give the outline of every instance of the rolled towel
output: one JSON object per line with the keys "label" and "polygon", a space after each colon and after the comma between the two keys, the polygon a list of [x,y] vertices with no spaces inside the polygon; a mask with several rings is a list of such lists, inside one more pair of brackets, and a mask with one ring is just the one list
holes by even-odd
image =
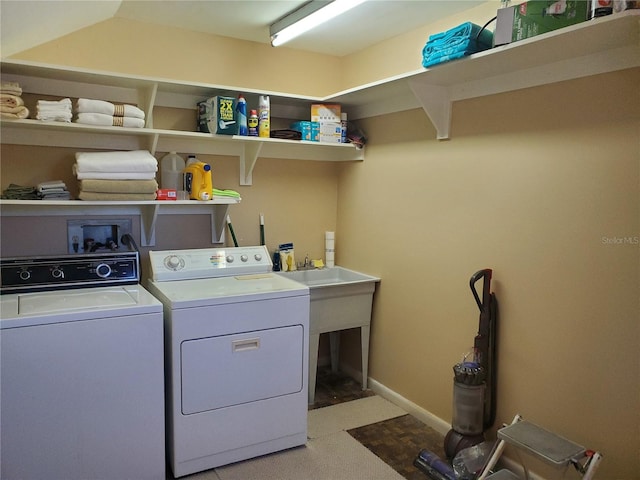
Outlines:
{"label": "rolled towel", "polygon": [[135,201],[156,200],[156,193],[111,193],[89,192],[80,191],[78,198],[82,200],[89,201]]}
{"label": "rolled towel", "polygon": [[84,192],[107,193],[155,193],[158,189],[158,184],[156,180],[112,180],[106,179],[102,180],[98,179],[84,179],[79,181],[80,190]]}
{"label": "rolled towel", "polygon": [[25,119],[29,117],[29,110],[24,106],[19,106],[17,107],[0,107],[0,113],[1,117],[7,119]]}
{"label": "rolled towel", "polygon": [[143,128],[146,122],[142,119],[130,117],[121,117],[98,113],[79,113],[76,120],[76,123],[93,125],[114,126],[132,128]]}
{"label": "rolled towel", "polygon": [[112,116],[137,118],[145,120],[145,112],[139,108],[133,105],[123,104],[114,104],[106,101],[81,98],[79,98],[77,102],[77,113],[99,113]]}
{"label": "rolled towel", "polygon": [[21,96],[22,94],[22,89],[19,84],[20,83],[14,82],[1,82],[0,87],[0,92],[3,93],[12,94],[17,96]]}
{"label": "rolled towel", "polygon": [[8,107],[13,108],[15,107],[24,106],[24,101],[20,96],[9,94],[4,93],[0,93],[0,107]]}
{"label": "rolled towel", "polygon": [[157,160],[148,150],[135,150],[133,151],[84,152],[76,152],[76,162],[75,169],[78,173],[93,172],[120,173],[141,172],[157,172]]}

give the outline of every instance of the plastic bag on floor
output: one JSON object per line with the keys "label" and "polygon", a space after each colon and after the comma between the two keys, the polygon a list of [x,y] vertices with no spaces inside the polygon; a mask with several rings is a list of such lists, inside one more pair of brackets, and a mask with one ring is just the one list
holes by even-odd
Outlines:
{"label": "plastic bag on floor", "polygon": [[487,462],[494,448],[495,442],[489,441],[461,450],[454,458],[452,464],[455,475],[458,480],[474,480]]}

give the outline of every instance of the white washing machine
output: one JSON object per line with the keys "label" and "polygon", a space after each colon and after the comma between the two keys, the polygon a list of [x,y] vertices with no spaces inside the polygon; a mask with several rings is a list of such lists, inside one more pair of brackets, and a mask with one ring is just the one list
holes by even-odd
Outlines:
{"label": "white washing machine", "polygon": [[167,396],[167,452],[174,475],[178,477],[238,461],[305,444],[307,439],[307,413],[309,290],[303,285],[273,273],[268,251],[262,246],[161,251],[150,252],[152,276],[147,288],[164,304]]}
{"label": "white washing machine", "polygon": [[2,294],[0,303],[0,478],[9,480],[164,479],[166,475],[164,416],[163,328],[162,305],[139,284],[138,257],[136,253],[5,259],[1,261]]}

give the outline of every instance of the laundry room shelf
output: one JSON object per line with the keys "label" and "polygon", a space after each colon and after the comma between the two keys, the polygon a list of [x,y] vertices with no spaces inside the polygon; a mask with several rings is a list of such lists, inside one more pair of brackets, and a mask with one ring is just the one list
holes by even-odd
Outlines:
{"label": "laundry room shelf", "polygon": [[345,91],[331,96],[331,101],[342,105],[348,111],[350,119],[357,119],[422,107],[435,126],[438,139],[448,139],[452,135],[450,131],[453,101],[468,99],[636,67],[640,66],[640,10],[629,10],[620,13],[598,18],[478,53],[461,59],[440,64],[430,68],[417,70]]}
{"label": "laundry room shelf", "polygon": [[3,143],[55,147],[70,147],[87,149],[134,150],[148,150],[152,153],[170,151],[233,156],[238,157],[240,162],[240,185],[252,185],[252,172],[258,157],[324,161],[355,161],[364,159],[364,149],[356,148],[354,144],[326,143],[268,138],[219,135],[196,132],[148,128],[130,128],[106,126],[95,126],[73,123],[26,119],[22,120],[4,120],[0,123]]}
{"label": "laundry room shelf", "polygon": [[141,224],[141,245],[146,246],[154,246],[156,222],[159,215],[190,214],[207,214],[211,215],[212,243],[222,243],[226,218],[229,206],[240,203],[240,199],[230,198],[219,198],[209,201],[180,200],[176,201],[91,201],[69,200],[0,200],[0,211],[3,216],[77,216],[90,217],[94,215],[116,214],[125,215],[139,215]]}

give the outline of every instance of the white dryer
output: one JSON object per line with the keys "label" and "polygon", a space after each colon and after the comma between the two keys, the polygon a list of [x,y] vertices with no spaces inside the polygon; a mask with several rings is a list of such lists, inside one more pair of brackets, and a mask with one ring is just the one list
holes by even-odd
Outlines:
{"label": "white dryer", "polygon": [[139,284],[138,253],[69,256],[9,258],[1,260],[0,340],[0,478],[29,480],[54,479],[70,480],[131,478],[160,480],[166,477],[164,414],[163,329],[162,305]]}
{"label": "white dryer", "polygon": [[150,251],[152,278],[146,287],[164,304],[167,396],[167,446],[169,461],[176,477],[182,476],[238,461],[305,444],[307,439],[307,412],[309,291],[306,286],[273,273],[268,251],[263,246],[161,251]]}

